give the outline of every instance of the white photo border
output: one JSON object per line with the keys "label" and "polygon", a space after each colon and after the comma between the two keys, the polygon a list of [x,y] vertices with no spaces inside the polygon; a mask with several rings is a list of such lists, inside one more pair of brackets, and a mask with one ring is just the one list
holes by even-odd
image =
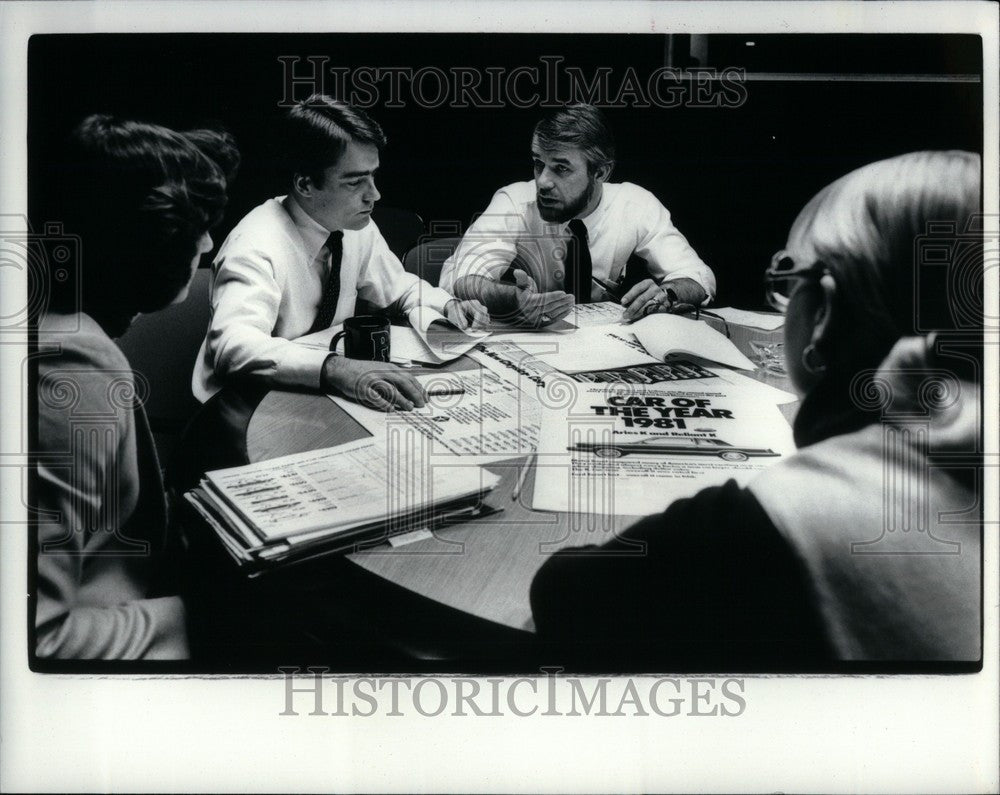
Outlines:
{"label": "white photo border", "polygon": [[[26,662],[27,534],[5,524],[0,544],[0,581],[2,588],[0,663],[0,787],[6,791],[402,791],[894,791],[997,791],[1000,746],[998,640],[997,478],[985,477],[984,668],[977,675],[887,676],[743,676],[746,707],[738,717],[548,717],[540,712],[530,717],[389,716],[385,705],[372,717],[313,716],[300,704],[298,716],[282,715],[286,696],[284,677],[175,677],[43,675],[29,672]],[[27,44],[35,33],[82,32],[400,32],[426,31],[706,33],[877,32],[979,33],[984,42],[984,211],[995,223],[998,211],[998,6],[979,2],[816,3],[489,2],[198,2],[194,0],[111,2],[17,2],[0,6],[0,217],[26,216]],[[22,451],[25,392],[21,367],[23,348],[0,344],[2,451]],[[986,345],[986,455],[997,457],[998,349]],[[23,513],[19,469],[0,466],[0,494],[5,523]],[[3,275],[0,318],[27,304],[26,285]],[[998,272],[986,272],[986,316],[998,318]]]}

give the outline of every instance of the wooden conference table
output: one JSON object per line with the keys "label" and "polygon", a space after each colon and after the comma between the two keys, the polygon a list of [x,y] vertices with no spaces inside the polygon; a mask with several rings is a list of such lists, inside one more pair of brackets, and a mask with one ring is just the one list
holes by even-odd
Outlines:
{"label": "wooden conference table", "polygon": [[[563,547],[602,542],[613,532],[625,529],[638,519],[634,516],[595,517],[532,511],[533,472],[529,472],[516,498],[512,498],[526,458],[506,460],[486,467],[502,478],[486,500],[502,512],[470,522],[436,530],[432,536],[397,547],[383,546],[346,555],[347,567],[358,572],[363,587],[384,585],[390,589],[372,600],[362,595],[348,611],[363,620],[364,606],[392,595],[392,609],[381,602],[372,610],[384,619],[386,608],[408,614],[411,596],[427,622],[441,629],[432,648],[421,649],[418,636],[406,640],[406,647],[418,655],[448,657],[446,627],[453,626],[465,642],[471,634],[508,644],[521,638],[530,643],[533,630],[529,592],[534,575],[550,554]],[[329,398],[321,394],[272,390],[249,399],[236,413],[244,416],[230,424],[236,436],[244,432],[246,462],[256,462],[284,455],[328,447],[369,436],[368,432]],[[729,324],[730,337],[740,350],[753,358],[749,341],[781,342],[782,330],[768,331]],[[765,383],[790,392],[788,378],[759,369],[751,375]],[[465,357],[447,366],[451,370],[479,366]],[[388,632],[396,633],[408,623],[403,615]],[[790,422],[794,415],[795,403],[781,407]],[[723,325],[714,319],[711,323],[721,330]],[[230,462],[216,459],[216,465]]]}

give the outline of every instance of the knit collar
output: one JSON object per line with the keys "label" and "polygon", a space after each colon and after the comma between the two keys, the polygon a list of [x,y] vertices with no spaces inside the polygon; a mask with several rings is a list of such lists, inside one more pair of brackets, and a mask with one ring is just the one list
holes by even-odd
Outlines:
{"label": "knit collar", "polygon": [[802,398],[793,426],[794,437],[797,447],[802,448],[832,437],[853,432],[879,421],[881,415],[877,409],[864,407],[861,398],[852,387],[853,378],[827,376]]}

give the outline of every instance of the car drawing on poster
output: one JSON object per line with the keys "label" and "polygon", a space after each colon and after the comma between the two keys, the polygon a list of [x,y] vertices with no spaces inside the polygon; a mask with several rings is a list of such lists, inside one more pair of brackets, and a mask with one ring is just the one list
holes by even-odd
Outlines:
{"label": "car drawing on poster", "polygon": [[572,445],[566,449],[573,452],[589,452],[604,458],[617,458],[632,454],[657,455],[676,455],[715,456],[725,461],[736,462],[745,461],[752,457],[770,457],[780,455],[771,449],[735,447],[720,439],[708,438],[662,438],[655,437],[634,441],[596,442],[583,442]]}

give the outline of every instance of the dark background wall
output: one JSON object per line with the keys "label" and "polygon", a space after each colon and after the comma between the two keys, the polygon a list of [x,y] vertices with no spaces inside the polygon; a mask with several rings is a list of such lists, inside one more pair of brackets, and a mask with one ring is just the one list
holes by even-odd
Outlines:
{"label": "dark background wall", "polygon": [[[541,56],[558,56],[590,77],[598,67],[610,68],[614,91],[630,66],[643,78],[659,66],[741,68],[747,71],[745,100],[737,107],[680,106],[607,108],[620,151],[614,181],[633,181],[655,192],[672,212],[676,224],[719,276],[719,304],[760,305],[760,275],[801,206],[827,182],[866,162],[917,149],[959,148],[982,152],[981,44],[975,36],[855,35],[767,35],[757,36],[388,34],[202,35],[50,35],[33,37],[29,52],[29,202],[33,224],[48,220],[45,207],[60,179],[51,167],[63,136],[84,116],[97,110],[187,129],[205,123],[223,124],[236,136],[245,160],[217,243],[243,214],[267,197],[285,192],[275,132],[286,88],[281,56],[325,56],[329,67],[516,67],[542,67]],[[531,178],[528,144],[540,107],[422,108],[404,93],[404,108],[385,107],[385,93],[369,110],[390,136],[379,179],[383,205],[414,208],[427,222],[458,221],[465,227],[500,185]],[[296,68],[300,75],[311,67],[303,60]]]}

